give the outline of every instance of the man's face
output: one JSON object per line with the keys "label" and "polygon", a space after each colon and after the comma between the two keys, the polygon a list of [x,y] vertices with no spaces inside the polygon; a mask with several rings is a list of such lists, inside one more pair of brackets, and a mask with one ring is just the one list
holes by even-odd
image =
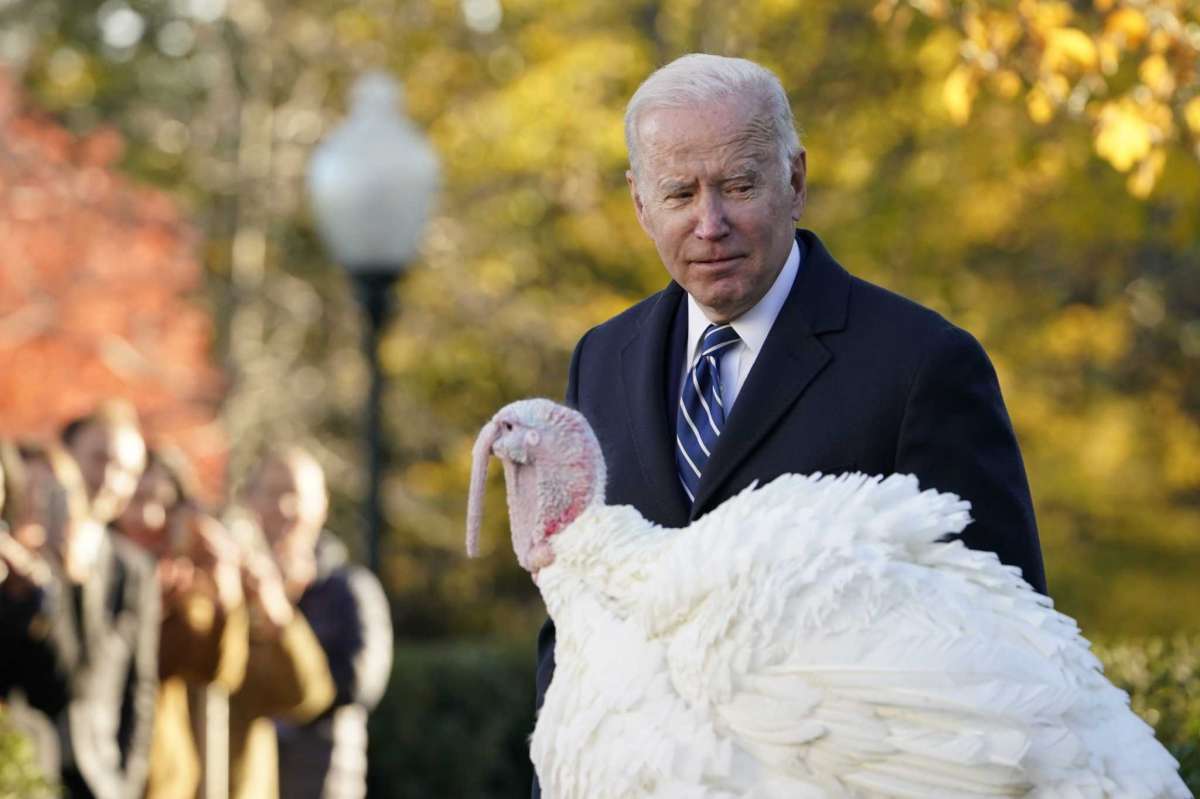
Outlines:
{"label": "man's face", "polygon": [[323,476],[315,463],[301,462],[291,463],[278,459],[271,459],[260,466],[245,491],[244,503],[257,519],[285,580],[301,576],[310,570],[314,547],[327,513],[327,501]]}
{"label": "man's face", "polygon": [[667,270],[714,322],[731,321],[755,305],[770,288],[787,258],[805,202],[805,154],[801,150],[784,170],[777,143],[764,133],[758,103],[740,97],[686,109],[653,109],[644,113],[638,123],[639,174],[626,173],[639,221],[652,239]]}
{"label": "man's face", "polygon": [[80,430],[69,447],[78,464],[88,491],[93,517],[101,523],[108,523],[120,515],[133,496],[145,464],[146,454],[145,444],[139,432],[130,425],[111,426],[99,423],[90,423]]}
{"label": "man's face", "polygon": [[164,556],[168,551],[167,521],[169,511],[181,500],[174,483],[164,467],[156,463],[144,471],[138,483],[135,493],[117,521],[117,526],[123,534],[147,551],[158,557]]}

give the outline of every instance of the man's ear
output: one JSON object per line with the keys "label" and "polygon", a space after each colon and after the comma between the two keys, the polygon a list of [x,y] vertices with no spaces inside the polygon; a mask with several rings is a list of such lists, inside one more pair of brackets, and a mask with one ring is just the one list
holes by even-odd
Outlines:
{"label": "man's ear", "polygon": [[806,207],[807,193],[806,173],[807,169],[806,151],[802,146],[791,159],[790,166],[791,177],[790,184],[794,194],[792,205],[792,221],[799,221]]}
{"label": "man's ear", "polygon": [[626,179],[634,205],[636,215],[640,225],[647,234],[652,235],[647,224],[644,201],[639,192],[636,177],[632,169],[628,169],[625,174]]}

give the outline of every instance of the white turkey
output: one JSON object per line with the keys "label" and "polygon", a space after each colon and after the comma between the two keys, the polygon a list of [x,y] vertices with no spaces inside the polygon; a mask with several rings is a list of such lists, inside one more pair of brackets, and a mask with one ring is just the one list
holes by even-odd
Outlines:
{"label": "white turkey", "polygon": [[605,466],[597,439],[582,415],[547,400],[524,400],[505,407],[485,426],[476,442],[467,521],[467,551],[476,554],[488,457],[495,453],[504,465],[513,545],[520,564],[531,572],[557,629],[556,671],[531,740],[531,756],[547,799],[783,799],[991,797],[1172,799],[1190,797],[1173,759],[1129,707],[1127,696],[1108,682],[1076,625],[994,556],[943,539],[969,524],[969,503],[949,494],[920,490],[913,476],[783,476],[762,487],[751,487],[686,528],[666,530],[647,521],[632,507],[604,505]]}

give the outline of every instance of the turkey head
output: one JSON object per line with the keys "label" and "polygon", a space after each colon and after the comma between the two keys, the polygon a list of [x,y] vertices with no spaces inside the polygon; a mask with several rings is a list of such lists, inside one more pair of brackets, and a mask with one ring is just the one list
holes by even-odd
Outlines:
{"label": "turkey head", "polygon": [[493,453],[501,460],[504,470],[513,547],[521,566],[535,575],[554,560],[551,537],[570,525],[588,506],[604,502],[605,467],[598,441],[582,414],[546,399],[531,399],[514,402],[504,407],[483,427],[474,445],[467,518],[467,551],[470,556],[477,556],[488,460]]}

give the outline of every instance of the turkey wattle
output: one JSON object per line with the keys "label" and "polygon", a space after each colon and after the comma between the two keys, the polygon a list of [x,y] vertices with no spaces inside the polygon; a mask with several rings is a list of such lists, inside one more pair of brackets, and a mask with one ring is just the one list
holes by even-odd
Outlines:
{"label": "turkey wattle", "polygon": [[556,669],[531,741],[531,756],[547,799],[720,798],[784,799],[986,797],[1181,799],[1192,796],[1177,774],[1178,765],[1128,707],[1128,697],[1108,682],[1076,625],[994,556],[943,539],[969,524],[969,502],[919,487],[913,476],[783,476],[762,487],[751,487],[686,528],[666,529],[646,521],[633,507],[604,505],[605,467],[597,440],[582,415],[547,400],[524,400],[505,407],[484,427],[475,446],[468,513],[467,552],[476,554],[488,458],[494,453],[504,464],[514,550],[522,566],[531,571],[557,628]]}

